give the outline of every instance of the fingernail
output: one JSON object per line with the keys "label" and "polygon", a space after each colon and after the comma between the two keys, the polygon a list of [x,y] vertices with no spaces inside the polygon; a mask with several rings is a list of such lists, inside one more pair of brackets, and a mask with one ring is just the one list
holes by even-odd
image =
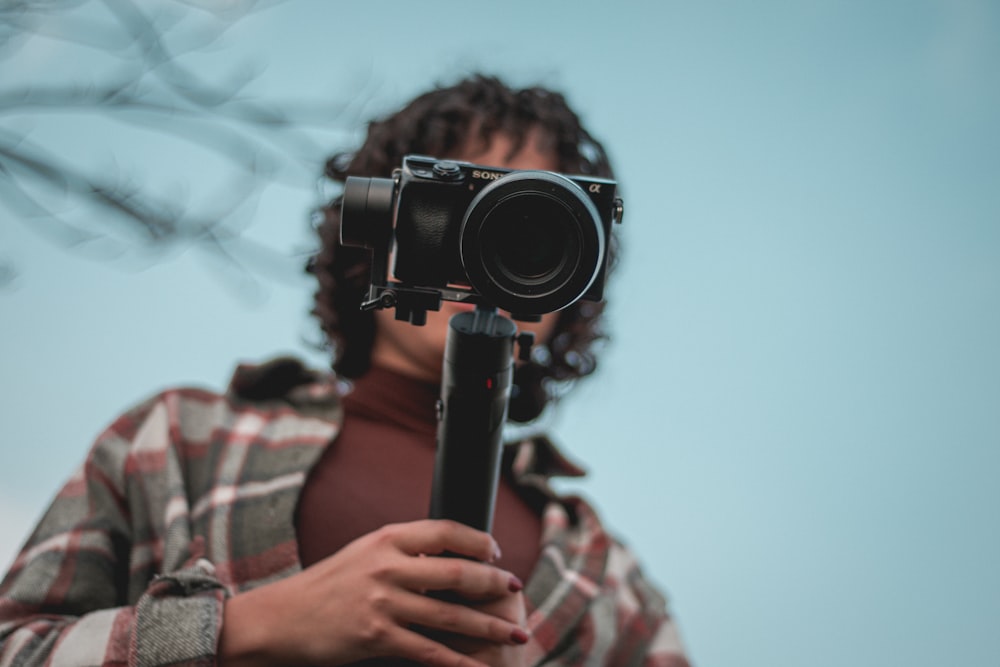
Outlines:
{"label": "fingernail", "polygon": [[515,575],[511,575],[508,583],[508,587],[509,591],[515,593],[523,590],[524,586],[523,582]]}
{"label": "fingernail", "polygon": [[497,561],[502,557],[502,553],[500,548],[498,544],[494,542],[493,549],[493,554],[492,561]]}
{"label": "fingernail", "polygon": [[523,629],[519,628],[515,628],[511,633],[510,638],[513,643],[521,645],[525,644],[529,641],[529,636]]}

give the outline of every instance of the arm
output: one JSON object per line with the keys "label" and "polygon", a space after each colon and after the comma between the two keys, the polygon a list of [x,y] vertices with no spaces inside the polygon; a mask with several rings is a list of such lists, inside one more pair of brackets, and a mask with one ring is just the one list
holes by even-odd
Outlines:
{"label": "arm", "polygon": [[130,415],[116,423],[96,444],[84,468],[69,481],[32,535],[0,587],[0,665],[107,665],[234,665],[301,664],[334,665],[377,655],[409,657],[428,664],[449,664],[479,667],[484,665],[410,630],[413,623],[499,644],[515,644],[526,639],[516,625],[493,614],[428,598],[424,591],[452,590],[467,598],[489,600],[509,595],[514,584],[510,574],[483,562],[433,556],[448,550],[482,561],[491,560],[496,545],[488,535],[450,522],[420,522],[388,527],[364,537],[329,558],[298,574],[231,597],[214,575],[213,565],[193,552],[174,559],[182,564],[158,575],[156,552],[165,529],[147,525],[148,502],[154,475],[135,472],[147,455],[154,466],[164,465],[159,453],[133,442],[132,434],[152,432],[141,415]]}
{"label": "arm", "polygon": [[[514,618],[513,622],[486,607],[489,602],[511,598],[519,583],[509,573],[482,562],[428,555],[449,551],[480,560],[492,560],[495,544],[490,536],[454,523],[426,521],[387,527],[358,540],[336,554],[301,573],[228,599],[204,560],[187,569],[155,578],[136,605],[99,609],[100,601],[116,596],[112,574],[119,568],[107,547],[115,540],[99,539],[80,526],[23,551],[4,585],[0,614],[4,652],[1,664],[104,665],[200,665],[207,664],[234,665],[338,665],[373,657],[401,657],[432,665],[484,667],[489,656],[469,657],[410,629],[413,624],[474,639],[489,650],[522,644],[528,639]],[[448,589],[468,598],[485,601],[482,609],[435,600],[423,592]],[[46,534],[59,512],[53,507],[34,535]],[[72,580],[77,593],[61,593],[60,580]],[[46,561],[58,556],[60,568],[46,568]],[[35,589],[36,604],[26,604]],[[92,590],[91,601],[80,593]],[[67,545],[60,554],[56,544]],[[63,493],[59,501],[74,497]]]}
{"label": "arm", "polygon": [[214,633],[221,617],[224,590],[212,575],[211,565],[194,560],[152,581],[130,580],[134,525],[126,497],[124,472],[133,428],[146,415],[146,405],[124,416],[98,439],[87,460],[60,491],[0,585],[0,665],[121,665],[196,664],[214,650]]}

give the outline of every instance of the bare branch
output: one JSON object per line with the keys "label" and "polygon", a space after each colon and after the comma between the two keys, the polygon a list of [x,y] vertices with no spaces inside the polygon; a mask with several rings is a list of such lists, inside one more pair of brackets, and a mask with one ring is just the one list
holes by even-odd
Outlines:
{"label": "bare branch", "polygon": [[[68,82],[59,70],[15,84],[0,82],[0,203],[33,230],[62,247],[116,256],[181,247],[197,248],[210,265],[245,289],[260,270],[282,278],[300,271],[304,259],[252,242],[245,234],[265,185],[276,180],[310,186],[319,170],[318,136],[356,122],[366,95],[345,95],[343,104],[258,100],[246,92],[261,70],[239,61],[225,75],[206,78],[179,58],[201,55],[242,17],[275,4],[278,0],[163,0],[149,4],[126,0],[0,0],[0,58],[7,59],[32,38],[56,40],[67,54],[95,51],[99,64],[86,72],[87,82]],[[60,146],[48,140],[39,114],[107,118],[116,123],[163,135],[191,147],[191,164],[202,164],[207,155],[225,187],[215,189],[208,205],[197,205],[186,197],[156,195],[153,189],[119,170],[71,163]],[[13,265],[0,256],[0,268]],[[33,127],[31,141],[24,127]]]}
{"label": "bare branch", "polygon": [[72,43],[109,54],[121,53],[135,44],[133,38],[108,22],[78,15],[68,15],[69,12],[90,3],[90,0],[51,0],[47,1],[15,0],[0,4],[0,50],[10,46],[12,38],[30,35]]}
{"label": "bare branch", "polygon": [[[104,5],[117,17],[121,25],[139,45],[139,55],[144,59],[150,71],[172,90],[186,100],[200,107],[211,108],[233,100],[234,96],[242,86],[223,88],[208,85],[195,73],[181,65],[173,53],[167,48],[153,22],[130,0],[103,0]],[[227,77],[232,82],[239,77]]]}

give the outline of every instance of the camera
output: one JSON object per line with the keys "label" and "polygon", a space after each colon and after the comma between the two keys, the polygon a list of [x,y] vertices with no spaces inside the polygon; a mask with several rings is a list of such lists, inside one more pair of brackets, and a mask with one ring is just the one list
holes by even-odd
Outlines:
{"label": "camera", "polygon": [[[581,299],[602,300],[612,223],[621,223],[623,207],[615,181],[536,170],[512,170],[409,154],[391,178],[348,177],[342,199],[341,244],[372,249],[373,261],[368,307],[397,307],[397,317],[421,323],[426,310],[439,310],[441,299],[484,304],[505,310],[517,319],[533,319],[561,309]],[[389,257],[394,282],[387,281]]]}

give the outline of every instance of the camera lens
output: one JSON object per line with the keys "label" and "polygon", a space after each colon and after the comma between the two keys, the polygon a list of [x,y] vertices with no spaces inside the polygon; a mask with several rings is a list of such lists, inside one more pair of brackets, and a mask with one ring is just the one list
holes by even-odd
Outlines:
{"label": "camera lens", "polygon": [[579,186],[567,178],[550,172],[525,171],[510,173],[484,188],[469,205],[460,233],[460,251],[462,263],[471,285],[493,305],[517,314],[536,315],[556,311],[578,300],[589,288],[603,263],[605,243],[603,226],[592,202]]}

